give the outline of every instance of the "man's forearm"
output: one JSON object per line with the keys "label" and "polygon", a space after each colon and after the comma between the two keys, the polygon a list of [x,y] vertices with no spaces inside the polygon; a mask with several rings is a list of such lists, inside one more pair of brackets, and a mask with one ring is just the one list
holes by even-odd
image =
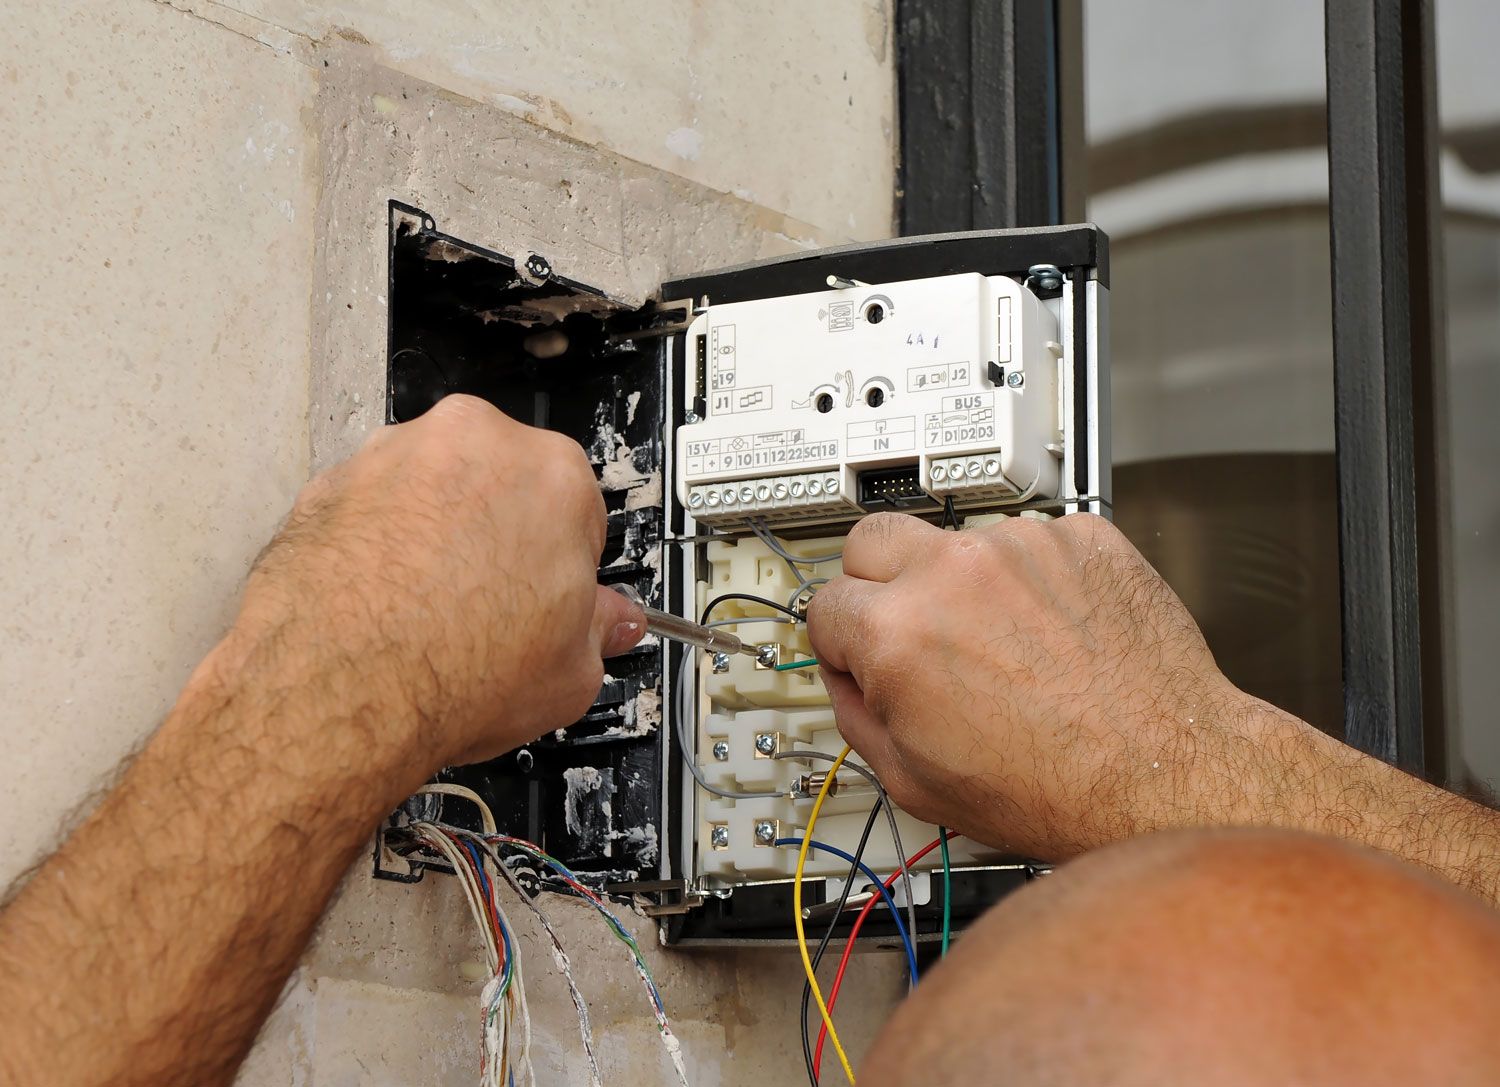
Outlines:
{"label": "man's forearm", "polygon": [[227,1084],[293,967],[322,909],[379,818],[418,783],[393,770],[405,760],[381,757],[383,728],[401,704],[395,693],[356,680],[350,669],[316,665],[320,654],[299,652],[289,628],[227,638],[199,668],[171,714],[105,802],[38,871],[0,916],[0,1005],[10,1010],[0,1027],[0,1073],[11,1083]]}
{"label": "man's forearm", "polygon": [[1358,751],[1264,702],[1236,693],[1237,697],[1220,712],[1208,711],[1202,732],[1185,731],[1186,748],[1192,751],[1177,778],[1176,814],[1165,817],[1170,826],[1213,825],[1225,823],[1278,826],[1332,835],[1376,848],[1421,866],[1495,904],[1500,904],[1500,814],[1418,779]]}

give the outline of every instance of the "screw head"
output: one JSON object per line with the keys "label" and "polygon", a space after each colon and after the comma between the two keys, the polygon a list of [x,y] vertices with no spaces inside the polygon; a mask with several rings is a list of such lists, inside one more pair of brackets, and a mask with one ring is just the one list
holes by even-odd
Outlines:
{"label": "screw head", "polygon": [[684,422],[687,424],[695,424],[701,421],[700,417],[695,411],[689,410],[684,414]]}
{"label": "screw head", "polygon": [[768,643],[757,647],[756,654],[757,661],[763,668],[773,668],[779,661],[779,647],[773,643]]}
{"label": "screw head", "polygon": [[715,652],[712,658],[712,671],[716,674],[723,674],[728,672],[730,668],[730,658],[727,653],[719,652]]}
{"label": "screw head", "polygon": [[712,753],[714,758],[718,761],[728,761],[730,750],[728,742],[721,740],[714,743],[712,747]]}
{"label": "screw head", "polygon": [[690,508],[696,509],[702,507],[705,501],[703,492],[695,491],[689,495],[688,504]]}
{"label": "screw head", "polygon": [[1018,371],[1010,371],[1006,377],[1006,383],[1009,388],[1016,389],[1021,388],[1025,382],[1025,378],[1023,373]]}
{"label": "screw head", "polygon": [[986,476],[996,476],[1000,474],[1000,464],[997,458],[989,458],[984,463],[984,472]]}
{"label": "screw head", "polygon": [[758,752],[769,755],[774,752],[776,745],[775,735],[768,733],[762,733],[756,735],[754,742],[755,747]]}
{"label": "screw head", "polygon": [[932,481],[941,482],[945,480],[947,476],[947,470],[945,466],[941,464],[933,464],[930,470],[930,474]]}
{"label": "screw head", "polygon": [[775,839],[776,832],[775,825],[772,821],[764,820],[756,822],[754,832],[756,840],[762,844],[771,844]]}
{"label": "screw head", "polygon": [[1028,285],[1035,291],[1042,291],[1047,292],[1059,290],[1063,283],[1063,276],[1061,271],[1057,266],[1049,264],[1032,265],[1028,270]]}
{"label": "screw head", "polygon": [[712,828],[710,837],[711,845],[716,848],[727,848],[729,844],[729,834],[728,827],[723,825],[717,825]]}
{"label": "screw head", "polygon": [[542,255],[532,253],[525,261],[525,268],[532,276],[538,279],[545,279],[553,273],[550,264]]}

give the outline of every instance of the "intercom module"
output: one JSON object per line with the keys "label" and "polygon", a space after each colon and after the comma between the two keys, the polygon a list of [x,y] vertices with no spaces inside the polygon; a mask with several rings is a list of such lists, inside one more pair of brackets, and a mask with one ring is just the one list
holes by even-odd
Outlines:
{"label": "intercom module", "polygon": [[[390,208],[389,422],[407,421],[453,391],[483,396],[517,419],[575,437],[594,463],[610,519],[600,583],[629,586],[649,606],[716,625],[763,649],[760,656],[704,653],[653,637],[608,664],[597,702],[579,723],[493,761],[444,771],[439,780],[471,787],[489,803],[501,832],[538,843],[587,884],[660,917],[663,939],[677,944],[787,940],[797,848],[816,793],[827,791],[815,837],[852,854],[879,789],[853,766],[822,790],[839,736],[812,655],[802,615],[819,587],[838,573],[843,536],[865,513],[895,509],[953,529],[1001,516],[1046,517],[1109,509],[1106,237],[1091,225],[937,235],[808,252],[667,282],[647,306],[629,307],[554,273],[544,253],[500,254],[443,233],[426,211],[393,202]],[[959,925],[1035,872],[1029,864],[953,838],[948,879],[934,879],[938,851],[911,864],[893,899],[922,939],[936,936],[944,911]],[[376,875],[410,881],[438,863],[403,847],[398,828],[408,818],[473,819],[462,804],[423,794],[394,816],[376,848]],[[870,824],[862,859],[883,878],[939,832],[903,812]],[[843,891],[849,862],[816,850],[804,867],[809,916]],[[876,911],[864,930],[886,939],[896,931],[890,911]]]}

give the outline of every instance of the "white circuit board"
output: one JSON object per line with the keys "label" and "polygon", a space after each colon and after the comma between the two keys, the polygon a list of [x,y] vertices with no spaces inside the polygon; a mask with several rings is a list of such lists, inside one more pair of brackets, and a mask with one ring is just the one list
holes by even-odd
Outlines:
{"label": "white circuit board", "polygon": [[694,520],[711,525],[741,523],[751,516],[779,524],[818,523],[888,506],[885,499],[992,506],[1057,496],[1061,449],[1057,318],[1031,291],[1011,278],[971,273],[715,305],[698,315],[687,330],[688,376],[684,404],[703,397],[707,415],[677,428],[675,492]]}

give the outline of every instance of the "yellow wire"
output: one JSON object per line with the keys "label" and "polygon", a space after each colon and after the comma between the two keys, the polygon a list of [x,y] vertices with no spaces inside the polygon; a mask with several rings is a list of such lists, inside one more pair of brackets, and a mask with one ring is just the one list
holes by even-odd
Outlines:
{"label": "yellow wire", "polygon": [[794,888],[794,922],[798,945],[805,972],[824,1025],[850,1084],[855,1084],[855,1075],[847,1055],[841,1043],[817,980],[809,951],[803,922],[802,907],[803,872],[818,815],[837,773],[852,748],[846,745],[831,764],[811,810],[803,835],[795,871]]}

